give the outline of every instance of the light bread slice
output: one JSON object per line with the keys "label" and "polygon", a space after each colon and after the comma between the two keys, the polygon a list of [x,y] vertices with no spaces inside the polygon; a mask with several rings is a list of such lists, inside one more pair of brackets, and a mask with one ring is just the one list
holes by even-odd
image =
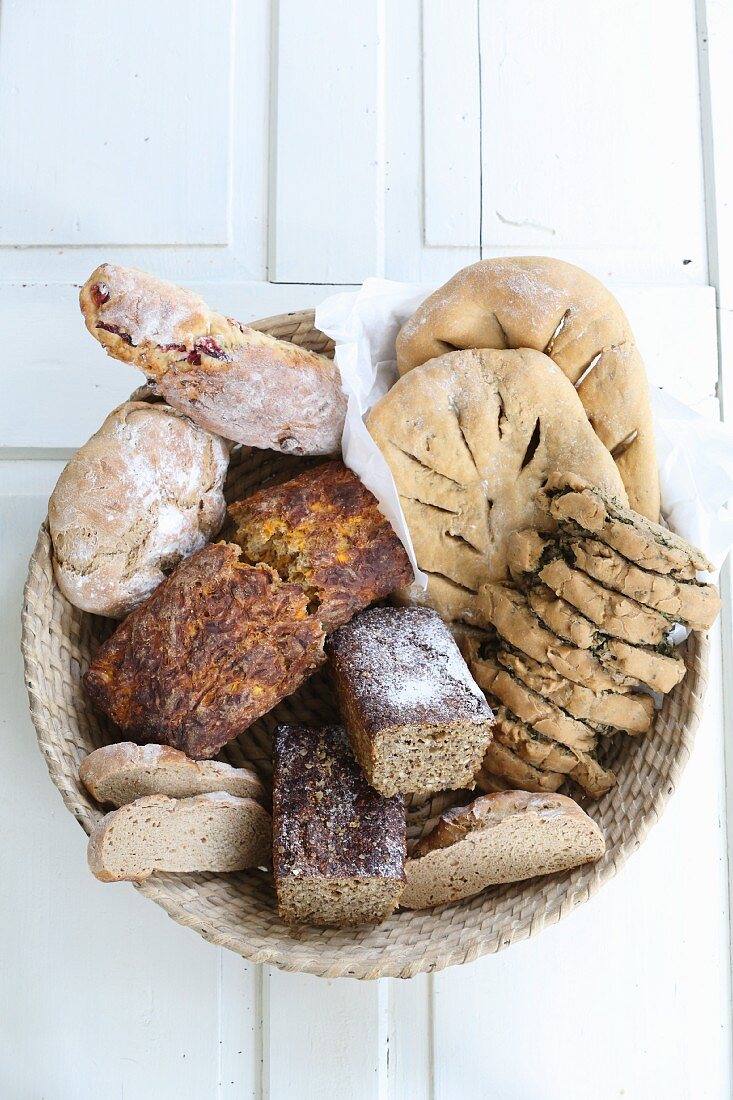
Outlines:
{"label": "light bread slice", "polygon": [[572,604],[557,595],[544,584],[540,583],[530,588],[527,593],[527,601],[534,614],[556,635],[576,647],[582,649],[592,649],[602,643],[603,637],[595,625]]}
{"label": "light bread slice", "polygon": [[243,768],[235,768],[220,761],[195,761],[179,750],[167,746],[154,744],[138,745],[131,742],[123,742],[94,750],[82,762],[79,768],[79,779],[98,803],[119,807],[151,794],[159,794],[178,799],[219,791],[243,798],[251,798],[262,803],[266,799],[262,783],[251,770]]}
{"label": "light bread slice", "polygon": [[563,560],[557,559],[542,568],[539,574],[542,581],[559,597],[570,603],[596,624],[601,632],[634,644],[656,645],[666,640],[672,625],[667,617],[615,591],[608,589],[581,571],[573,569]]}
{"label": "light bread slice", "polygon": [[604,644],[602,660],[609,669],[617,669],[620,675],[630,677],[657,692],[667,693],[684,678],[686,671],[685,659],[670,646],[667,653],[650,648],[634,646],[616,639],[608,638]]}
{"label": "light bread slice", "polygon": [[90,870],[101,881],[143,881],[156,871],[177,872],[227,872],[269,864],[271,859],[271,819],[266,810],[251,798],[240,798],[219,792],[178,800],[161,795],[146,796],[107,814],[94,828],[89,838],[88,859]]}
{"label": "light bread slice", "polygon": [[433,831],[420,841],[405,866],[406,885],[400,903],[404,908],[421,909],[470,897],[492,885],[523,880],[568,869],[599,859],[605,852],[604,836],[598,826],[572,799],[556,794],[539,795],[521,791],[509,791],[482,796],[468,806],[446,810]]}
{"label": "light bread slice", "polygon": [[[578,719],[634,734],[646,732],[651,726],[654,715],[654,704],[651,696],[639,693],[622,693],[607,691],[597,693],[562,676],[550,666],[541,664],[522,654],[502,647],[497,654],[497,661],[528,687]],[[469,662],[473,674],[476,679],[476,672]]]}
{"label": "light bread slice", "polygon": [[485,774],[502,779],[513,787],[533,792],[555,792],[567,778],[565,774],[540,770],[522,759],[507,746],[494,739],[487,748],[482,765],[475,777],[476,784],[479,789],[493,789],[492,785],[485,786],[484,779]]}
{"label": "light bread slice", "polygon": [[665,574],[671,573],[682,579],[694,579],[697,570],[710,572],[715,568],[701,551],[676,534],[627,507],[617,498],[574,474],[555,472],[549,476],[543,489],[538,493],[537,502],[540,508],[546,512],[563,528],[573,534],[592,534],[640,567]]}
{"label": "light bread slice", "polygon": [[610,547],[596,539],[568,539],[566,550],[577,567],[600,583],[664,615],[673,622],[680,622],[694,629],[706,630],[711,627],[721,608],[721,599],[715,586],[692,581],[682,581],[668,574],[660,574],[639,568]]}

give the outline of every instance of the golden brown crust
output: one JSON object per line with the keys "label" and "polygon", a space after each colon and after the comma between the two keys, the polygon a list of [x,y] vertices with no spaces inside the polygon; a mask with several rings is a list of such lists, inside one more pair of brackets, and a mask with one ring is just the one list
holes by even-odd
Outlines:
{"label": "golden brown crust", "polygon": [[135,269],[104,264],[95,270],[80,291],[80,304],[88,330],[113,357],[142,369],[170,404],[188,414],[195,422],[238,443],[296,454],[332,454],[339,450],[346,407],[338,370],[332,360],[271,337],[211,310],[197,294]]}
{"label": "golden brown crust", "polygon": [[614,458],[634,509],[655,520],[659,517],[659,485],[653,426],[646,374],[627,319],[613,295],[590,274],[572,265],[545,257],[513,257],[480,261],[460,271],[420,306],[402,329],[397,340],[398,369],[400,374],[456,348],[533,349],[548,354],[574,385],[598,437]]}
{"label": "golden brown crust", "polygon": [[323,632],[317,620],[307,614],[306,598],[299,586],[284,584],[266,565],[254,567],[239,562],[239,547],[220,542],[200,550],[185,561],[140,608],[133,612],[95,654],[83,681],[94,702],[134,741],[167,743],[199,759],[210,757],[293,690],[323,661]]}
{"label": "golden brown crust", "polygon": [[231,539],[242,547],[246,561],[264,562],[275,568],[282,578],[305,586],[312,608],[328,633],[349,620],[355,613],[412,580],[412,569],[402,544],[379,509],[377,501],[356,475],[340,461],[333,461],[310,468],[284,485],[267,487],[228,507],[229,514],[236,527]]}

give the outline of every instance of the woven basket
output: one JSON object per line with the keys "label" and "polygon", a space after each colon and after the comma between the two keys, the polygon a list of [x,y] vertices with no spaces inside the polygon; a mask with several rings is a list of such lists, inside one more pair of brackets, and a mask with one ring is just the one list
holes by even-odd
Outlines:
{"label": "woven basket", "polygon": [[[708,646],[705,636],[693,633],[684,648],[687,676],[665,700],[652,734],[637,738],[617,736],[606,760],[616,769],[619,784],[600,801],[585,806],[606,833],[607,852],[599,862],[564,874],[491,889],[468,901],[421,912],[400,911],[379,927],[353,930],[289,929],[278,919],[272,876],[260,871],[225,874],[156,874],[136,888],[177,920],[210,941],[255,962],[271,964],[288,971],[304,971],[327,977],[408,977],[476,959],[534,935],[591,897],[640,845],[676,787],[691,750],[705,690]],[[117,731],[91,708],[80,681],[91,655],[115,624],[76,610],[57,590],[53,577],[47,524],[42,525],[30,564],[24,603],[22,641],[31,713],[50,775],[68,807],[87,833],[103,813],[77,781],[78,764],[90,750],[120,739]],[[335,705],[322,671],[222,751],[221,758],[234,765],[250,765],[269,783],[271,733],[278,720],[319,723],[336,718]],[[238,448],[234,450],[225,491],[229,500],[248,494],[268,479],[289,477],[304,461],[271,452]],[[332,353],[330,341],[313,327],[312,310],[256,321],[254,327],[312,349]],[[418,837],[449,804],[468,797],[465,793],[413,800],[408,813],[408,838]]]}

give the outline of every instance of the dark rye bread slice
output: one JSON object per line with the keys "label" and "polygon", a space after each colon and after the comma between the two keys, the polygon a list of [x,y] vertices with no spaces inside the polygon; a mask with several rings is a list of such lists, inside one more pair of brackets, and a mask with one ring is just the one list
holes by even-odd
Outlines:
{"label": "dark rye bread slice", "polygon": [[473,680],[454,638],[435,611],[425,608],[382,607],[364,611],[328,638],[327,649],[335,691],[353,750],[370,783],[383,794],[427,792],[471,787],[491,735],[492,716],[483,694]]}
{"label": "dark rye bread slice", "polygon": [[265,804],[265,790],[257,776],[247,768],[235,768],[221,761],[195,761],[176,749],[167,746],[152,744],[140,746],[129,741],[97,748],[83,760],[79,767],[79,779],[99,803],[120,806],[148,795],[159,794],[178,799],[205,793],[222,792],[239,797],[248,797]]}
{"label": "dark rye bread slice", "polygon": [[594,539],[570,539],[565,542],[565,551],[575,566],[608,588],[613,589],[645,606],[652,608],[672,621],[682,623],[693,629],[706,630],[712,626],[720,610],[721,602],[716,586],[693,581],[682,581],[669,574],[661,574],[639,568],[613,549]]}
{"label": "dark rye bread slice", "polygon": [[608,589],[581,571],[572,568],[563,560],[558,558],[542,568],[538,576],[556,595],[572,605],[595,624],[601,632],[635,645],[656,645],[666,640],[672,625],[667,617],[618,592]]}
{"label": "dark rye bread slice", "polygon": [[357,612],[411,581],[413,573],[407,554],[388,521],[380,511],[377,500],[353,472],[338,460],[311,467],[285,484],[266,487],[227,508],[235,528],[231,539],[242,548],[246,560],[253,564],[264,563],[273,567],[284,581],[301,584],[307,592],[311,609],[328,633],[349,620]]}
{"label": "dark rye bread slice", "polygon": [[227,872],[268,865],[270,861],[271,819],[266,810],[251,798],[238,798],[220,791],[182,799],[174,799],[161,795],[146,796],[110,812],[93,827],[88,846],[88,862],[93,874],[102,881],[142,881],[158,870],[171,873],[212,872]]}
{"label": "dark rye bread slice", "polygon": [[694,579],[698,570],[710,572],[715,568],[701,551],[676,534],[623,505],[617,498],[590,484],[574,474],[556,472],[551,474],[537,496],[538,506],[549,515],[565,530],[572,534],[584,536],[589,533],[640,567],[665,574],[672,574],[681,579]]}
{"label": "dark rye bread slice", "polygon": [[385,798],[369,786],[354,757],[343,729],[337,726],[318,728],[282,724],[276,729],[273,744],[273,862],[279,914],[286,923],[341,927],[382,922],[394,911],[403,889],[406,836],[404,805],[401,796]]}
{"label": "dark rye bread slice", "polygon": [[268,565],[252,566],[239,561],[239,548],[224,542],[207,546],[184,560],[141,607],[131,613],[95,654],[83,679],[90,697],[132,741],[167,743],[198,759],[211,757],[285,696],[291,694],[322,661],[324,636],[320,623],[307,612],[307,599],[300,585],[284,584]]}
{"label": "dark rye bread slice", "polygon": [[[630,734],[644,733],[650,729],[655,712],[653,698],[647,694],[630,692],[625,694],[609,691],[595,692],[562,676],[550,666],[544,665],[521,653],[502,647],[497,653],[497,661],[528,687],[575,717],[587,722],[622,730]],[[481,681],[469,660],[475,679]]]}
{"label": "dark rye bread slice", "polygon": [[540,795],[517,791],[483,795],[468,806],[446,810],[433,831],[420,841],[405,867],[406,884],[401,903],[405,908],[418,909],[456,901],[475,895],[490,885],[521,880],[560,871],[599,859],[605,851],[604,837],[596,823],[571,799],[558,794]]}

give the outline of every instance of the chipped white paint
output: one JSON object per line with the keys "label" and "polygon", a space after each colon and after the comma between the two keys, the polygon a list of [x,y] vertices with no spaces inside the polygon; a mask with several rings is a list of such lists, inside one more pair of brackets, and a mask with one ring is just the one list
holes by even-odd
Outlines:
{"label": "chipped white paint", "polygon": [[[717,370],[716,287],[724,353],[730,343],[733,255],[729,230],[731,13],[725,0],[668,0],[662,17],[654,0],[512,4],[507,0],[360,0],[347,8],[327,0],[227,0],[204,8],[190,0],[105,6],[85,0],[59,5],[4,0],[0,14],[0,139],[6,155],[0,189],[0,287],[4,396],[0,411],[1,626],[3,899],[0,911],[0,1093],[4,1097],[228,1097],[452,1100],[467,1096],[625,1099],[724,1100],[731,1095],[721,684],[717,634],[706,714],[692,762],[662,821],[622,875],[563,923],[499,956],[408,982],[326,982],[252,967],[180,928],[128,886],[96,884],[85,868],[84,837],[49,783],[27,714],[18,646],[20,591],[27,557],[60,465],[50,459],[79,445],[141,380],[139,373],[107,358],[86,333],[76,304],[77,286],[101,260],[136,265],[190,284],[213,307],[243,320],[314,304],[335,285],[375,274],[437,283],[481,255],[540,251],[583,264],[616,287],[653,380],[715,415]],[[732,368],[724,357],[722,375],[730,391]]]}

